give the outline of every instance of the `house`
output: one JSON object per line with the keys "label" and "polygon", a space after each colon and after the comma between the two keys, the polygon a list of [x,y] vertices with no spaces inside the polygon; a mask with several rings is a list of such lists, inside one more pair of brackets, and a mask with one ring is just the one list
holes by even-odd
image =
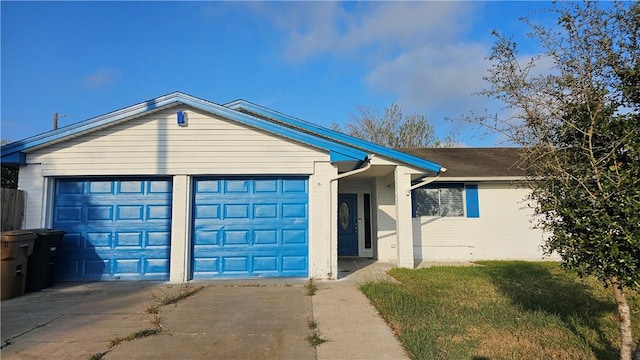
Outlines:
{"label": "house", "polygon": [[[524,242],[524,220],[530,211],[516,205],[524,193],[512,185],[522,174],[510,175],[487,160],[481,174],[464,170],[458,163],[427,149],[399,151],[350,137],[242,100],[220,105],[182,93],[176,92],[3,146],[2,165],[20,167],[19,186],[26,194],[24,228],[50,227],[67,231],[56,257],[56,279],[68,281],[105,280],[167,280],[178,282],[194,279],[267,277],[337,278],[339,256],[369,257],[411,268],[423,260],[499,258],[538,258],[539,233]],[[435,189],[442,209],[435,212],[433,203],[422,205]],[[449,171],[434,158],[450,164]],[[462,149],[468,153],[462,157],[473,156],[473,149]],[[446,200],[448,190],[456,200]]]}

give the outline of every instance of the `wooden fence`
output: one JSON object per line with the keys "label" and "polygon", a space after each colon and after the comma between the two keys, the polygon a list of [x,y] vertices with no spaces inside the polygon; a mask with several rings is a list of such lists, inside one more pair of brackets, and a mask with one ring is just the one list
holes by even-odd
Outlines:
{"label": "wooden fence", "polygon": [[1,230],[3,231],[20,229],[22,225],[24,213],[24,192],[20,190],[4,188],[1,188],[1,195],[2,200],[1,209]]}

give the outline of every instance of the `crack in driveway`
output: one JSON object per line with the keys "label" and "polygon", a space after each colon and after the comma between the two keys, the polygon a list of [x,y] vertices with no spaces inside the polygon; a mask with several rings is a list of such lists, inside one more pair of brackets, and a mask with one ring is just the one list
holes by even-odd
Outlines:
{"label": "crack in driveway", "polygon": [[37,329],[45,326],[51,323],[56,320],[61,318],[66,315],[59,315],[41,324],[37,325],[30,329],[21,333],[4,340],[4,342],[0,347],[0,349],[4,349],[14,343],[11,341],[31,332]]}

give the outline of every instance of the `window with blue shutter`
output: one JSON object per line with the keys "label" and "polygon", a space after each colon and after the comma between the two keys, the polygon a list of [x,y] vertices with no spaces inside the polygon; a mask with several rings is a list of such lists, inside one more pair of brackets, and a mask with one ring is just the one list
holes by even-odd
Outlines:
{"label": "window with blue shutter", "polygon": [[448,183],[441,183],[437,184],[431,184],[413,191],[413,217],[426,216],[455,217],[461,217],[466,215],[467,218],[479,218],[478,186],[474,184]]}

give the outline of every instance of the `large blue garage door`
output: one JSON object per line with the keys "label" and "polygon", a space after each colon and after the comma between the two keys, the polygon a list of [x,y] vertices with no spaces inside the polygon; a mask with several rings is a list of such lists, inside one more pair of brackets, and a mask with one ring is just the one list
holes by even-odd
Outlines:
{"label": "large blue garage door", "polygon": [[169,179],[58,179],[55,186],[54,215],[53,227],[67,232],[60,247],[56,253],[56,279],[64,281],[109,280],[167,280],[169,275],[170,239],[172,184]]}
{"label": "large blue garage door", "polygon": [[258,178],[204,178],[196,180],[194,186],[193,241],[193,279],[201,279],[228,277],[307,277],[308,271],[308,178]]}

